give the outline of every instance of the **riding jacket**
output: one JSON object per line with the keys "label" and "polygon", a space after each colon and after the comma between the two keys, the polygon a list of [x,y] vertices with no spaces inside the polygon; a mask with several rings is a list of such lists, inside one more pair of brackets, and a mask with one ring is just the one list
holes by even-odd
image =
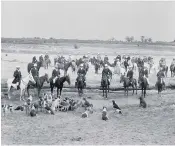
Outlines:
{"label": "riding jacket", "polygon": [[34,77],[38,77],[39,75],[38,69],[36,68],[32,68],[31,71],[32,76]]}
{"label": "riding jacket", "polygon": [[54,78],[59,76],[60,75],[60,71],[55,69],[52,71],[52,77]]}
{"label": "riding jacket", "polygon": [[86,71],[85,70],[80,68],[77,73],[78,75],[81,74],[85,76],[86,75]]}
{"label": "riding jacket", "polygon": [[50,56],[46,55],[44,57],[45,60],[49,59],[49,57]]}
{"label": "riding jacket", "polygon": [[144,71],[144,75],[148,78],[148,70],[146,68]]}
{"label": "riding jacket", "polygon": [[129,70],[127,74],[127,78],[128,76],[130,80],[131,79],[133,78],[133,71],[131,70]]}
{"label": "riding jacket", "polygon": [[102,72],[102,78],[105,76],[110,77],[108,76],[112,76],[112,73],[110,69],[108,68],[104,68]]}
{"label": "riding jacket", "polygon": [[40,62],[43,62],[44,58],[43,60],[43,56],[40,56],[39,59]]}
{"label": "riding jacket", "polygon": [[37,61],[35,55],[32,60],[32,64],[33,62],[35,64]]}
{"label": "riding jacket", "polygon": [[157,74],[157,78],[164,78],[165,76],[163,71],[159,71]]}
{"label": "riding jacket", "polygon": [[18,82],[20,82],[22,76],[20,71],[16,70],[14,73],[14,75],[13,75],[15,79],[14,79],[13,83]]}

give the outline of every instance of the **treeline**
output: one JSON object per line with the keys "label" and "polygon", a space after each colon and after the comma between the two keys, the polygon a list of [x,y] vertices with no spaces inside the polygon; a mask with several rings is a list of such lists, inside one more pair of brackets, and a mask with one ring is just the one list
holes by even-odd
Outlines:
{"label": "treeline", "polygon": [[134,40],[134,37],[128,37],[128,36],[124,39],[127,41],[123,41],[121,40],[119,41],[114,38],[107,40],[87,40],[69,39],[58,39],[52,38],[52,37],[48,39],[44,38],[37,37],[31,38],[1,38],[1,43],[6,43],[23,44],[54,44],[56,45],[60,43],[69,43],[73,44],[80,43],[88,43],[93,44],[97,43],[102,44],[134,44],[138,45],[143,44],[150,44],[167,45],[171,45],[175,46],[175,40],[171,42],[165,42],[157,41],[153,42],[151,38],[145,39],[144,37],[140,37],[142,38],[141,41]]}

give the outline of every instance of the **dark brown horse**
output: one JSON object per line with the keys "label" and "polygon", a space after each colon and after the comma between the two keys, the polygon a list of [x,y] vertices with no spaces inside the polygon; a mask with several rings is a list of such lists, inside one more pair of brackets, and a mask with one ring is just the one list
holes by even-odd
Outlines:
{"label": "dark brown horse", "polygon": [[134,90],[136,90],[136,95],[137,93],[137,83],[136,79],[133,79],[131,82],[128,77],[126,77],[123,75],[121,75],[120,79],[120,83],[122,83],[123,81],[123,83],[125,94],[126,96],[126,92],[128,97],[128,88],[131,86],[133,89],[133,93],[132,96],[134,94]]}
{"label": "dark brown horse", "polygon": [[109,91],[109,85],[108,78],[109,77],[105,76],[103,77],[102,78],[101,85],[103,92],[103,96],[104,98],[104,94],[105,92],[105,96],[107,99],[107,94]]}
{"label": "dark brown horse", "polygon": [[85,85],[83,79],[83,75],[80,75],[77,80],[77,87],[79,96],[81,96],[83,94],[83,90],[85,87]]}
{"label": "dark brown horse", "polygon": [[160,77],[159,76],[156,84],[156,86],[158,90],[158,95],[159,93],[161,97],[161,93],[165,87],[165,84],[163,83],[163,79]]}
{"label": "dark brown horse", "polygon": [[40,92],[41,90],[45,81],[48,83],[49,83],[49,81],[48,74],[43,75],[45,76],[37,77],[39,78],[35,80],[36,82],[36,84],[34,84],[30,82],[29,83],[27,87],[27,92],[29,97],[29,92],[30,86],[34,86],[33,87],[38,89],[38,98],[40,94]]}
{"label": "dark brown horse", "polygon": [[59,94],[59,90],[60,92],[60,96],[61,94],[64,82],[67,81],[70,86],[70,79],[69,75],[66,75],[66,76],[56,79],[55,83],[54,84],[52,79],[50,82],[51,94],[53,94],[53,90],[55,86],[57,89],[57,98]]}

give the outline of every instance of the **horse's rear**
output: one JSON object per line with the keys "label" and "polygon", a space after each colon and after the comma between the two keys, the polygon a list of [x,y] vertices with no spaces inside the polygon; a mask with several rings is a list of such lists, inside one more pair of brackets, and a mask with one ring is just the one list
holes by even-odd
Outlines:
{"label": "horse's rear", "polygon": [[83,76],[79,76],[78,78],[77,85],[79,95],[82,95],[83,94],[84,84],[83,80]]}

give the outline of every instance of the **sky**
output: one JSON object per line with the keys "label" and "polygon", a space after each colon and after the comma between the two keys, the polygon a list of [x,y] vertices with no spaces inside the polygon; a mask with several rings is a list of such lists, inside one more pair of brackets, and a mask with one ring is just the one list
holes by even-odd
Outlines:
{"label": "sky", "polygon": [[119,40],[124,40],[126,36],[134,36],[135,39],[140,40],[140,36],[151,37],[155,41],[173,41],[175,38],[175,2],[166,2],[168,1],[160,2],[125,2],[113,1],[109,2],[91,1],[83,2],[77,1],[67,1],[63,2],[59,1],[37,1],[39,2],[33,1],[24,2],[20,1],[16,1],[6,2],[1,2],[1,37],[41,37],[48,38],[52,37],[56,38],[73,39],[96,39],[105,40],[109,39],[113,37]]}

